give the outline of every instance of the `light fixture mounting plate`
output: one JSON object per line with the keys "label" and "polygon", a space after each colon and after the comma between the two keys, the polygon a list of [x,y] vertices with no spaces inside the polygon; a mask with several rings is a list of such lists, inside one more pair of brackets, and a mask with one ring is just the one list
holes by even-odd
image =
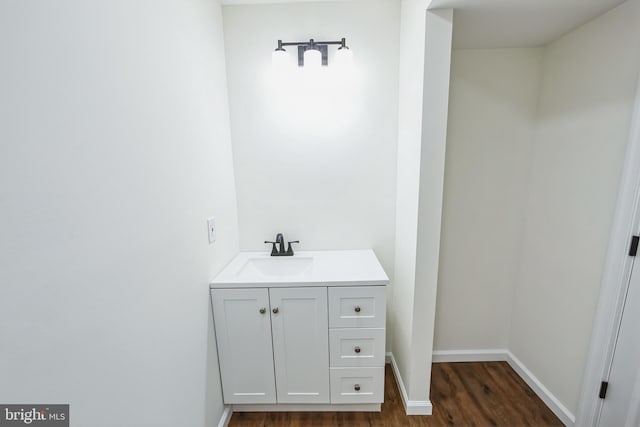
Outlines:
{"label": "light fixture mounting plate", "polygon": [[[322,61],[322,66],[328,66],[328,45],[324,44],[315,44],[314,49],[321,51]],[[298,66],[302,67],[304,64],[304,53],[307,49],[311,49],[309,45],[298,45]]]}

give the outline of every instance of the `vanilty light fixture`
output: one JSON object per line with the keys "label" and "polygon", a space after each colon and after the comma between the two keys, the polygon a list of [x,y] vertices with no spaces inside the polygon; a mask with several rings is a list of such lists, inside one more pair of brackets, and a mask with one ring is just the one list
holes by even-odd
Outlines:
{"label": "vanilty light fixture", "polygon": [[297,46],[298,54],[298,67],[318,68],[328,65],[328,45],[339,45],[335,58],[336,63],[342,66],[347,65],[352,62],[352,52],[346,45],[346,39],[343,38],[339,41],[316,41],[313,39],[303,42],[284,42],[278,39],[278,45],[272,55],[272,64],[274,69],[282,69],[288,65],[290,60],[287,52],[283,46]]}

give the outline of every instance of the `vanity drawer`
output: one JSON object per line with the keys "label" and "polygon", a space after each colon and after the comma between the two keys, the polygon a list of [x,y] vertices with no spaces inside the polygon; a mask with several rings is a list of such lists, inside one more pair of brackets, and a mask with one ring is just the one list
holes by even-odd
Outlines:
{"label": "vanity drawer", "polygon": [[331,368],[330,372],[331,394],[331,404],[380,403],[384,401],[384,367],[368,367],[364,368]]}
{"label": "vanity drawer", "polygon": [[330,367],[375,367],[384,366],[385,360],[385,329],[377,329],[357,328],[355,329],[331,329],[329,332],[330,354]]}
{"label": "vanity drawer", "polygon": [[385,328],[386,306],[386,286],[360,286],[356,287],[328,287],[329,307],[329,328]]}

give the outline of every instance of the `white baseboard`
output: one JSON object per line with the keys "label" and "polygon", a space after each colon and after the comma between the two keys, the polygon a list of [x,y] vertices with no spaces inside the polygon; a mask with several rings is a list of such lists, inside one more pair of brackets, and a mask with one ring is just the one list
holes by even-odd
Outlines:
{"label": "white baseboard", "polygon": [[409,400],[406,389],[394,357],[392,353],[387,353],[385,359],[389,359],[391,364],[393,373],[400,392],[403,405],[405,409],[406,415],[432,415],[432,405],[429,400],[421,401]]}
{"label": "white baseboard", "polygon": [[507,362],[540,398],[564,424],[568,427],[574,426],[575,422],[575,417],[542,383],[517,357],[510,352],[508,352]]}
{"label": "white baseboard", "polygon": [[446,350],[442,351],[433,351],[432,362],[435,363],[460,362],[479,362],[502,361],[507,361],[509,353],[507,349],[491,349],[487,350],[456,350],[450,351]]}
{"label": "white baseboard", "polygon": [[218,424],[217,427],[226,427],[228,426],[232,416],[233,412],[232,406],[230,405],[225,405],[224,409]]}

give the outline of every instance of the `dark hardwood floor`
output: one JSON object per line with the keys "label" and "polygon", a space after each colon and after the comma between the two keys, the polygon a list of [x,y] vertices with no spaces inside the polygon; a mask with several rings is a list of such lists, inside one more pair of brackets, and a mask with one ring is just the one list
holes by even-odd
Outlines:
{"label": "dark hardwood floor", "polygon": [[441,363],[433,364],[432,374],[431,399],[434,408],[432,416],[406,416],[401,399],[390,365],[386,365],[385,380],[385,399],[380,412],[306,412],[234,413],[229,426],[236,427],[384,427],[469,426],[563,426],[562,422],[555,416],[506,362],[481,362],[477,363]]}

